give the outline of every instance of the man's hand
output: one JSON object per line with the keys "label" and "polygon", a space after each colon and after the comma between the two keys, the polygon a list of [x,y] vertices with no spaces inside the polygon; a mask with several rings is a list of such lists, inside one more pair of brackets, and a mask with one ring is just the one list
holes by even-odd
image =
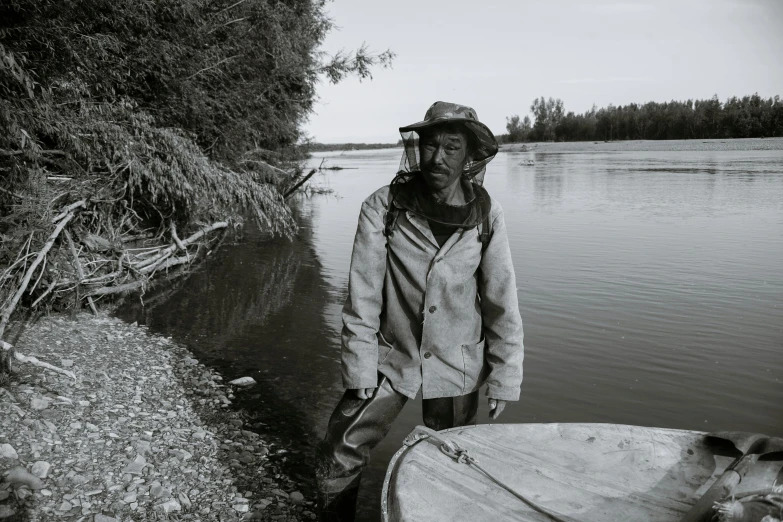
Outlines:
{"label": "man's hand", "polygon": [[360,399],[368,399],[373,397],[375,392],[376,388],[366,388],[361,389],[355,389],[356,396]]}
{"label": "man's hand", "polygon": [[489,415],[492,420],[496,420],[504,410],[507,401],[503,400],[495,399],[490,398],[488,402],[489,402],[489,406],[490,410]]}

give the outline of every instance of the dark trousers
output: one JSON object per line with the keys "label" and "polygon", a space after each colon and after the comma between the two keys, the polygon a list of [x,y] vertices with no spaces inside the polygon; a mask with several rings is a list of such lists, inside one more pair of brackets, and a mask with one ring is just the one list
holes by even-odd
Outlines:
{"label": "dark trousers", "polygon": [[[354,520],[356,499],[362,470],[368,464],[370,451],[385,437],[407,401],[407,397],[393,390],[387,377],[379,375],[379,384],[373,397],[366,399],[359,399],[353,390],[347,390],[331,415],[325,437],[318,447],[317,475],[319,490],[320,521],[349,522]],[[423,421],[427,427],[436,430],[475,424],[478,406],[478,391],[464,396],[423,400]]]}

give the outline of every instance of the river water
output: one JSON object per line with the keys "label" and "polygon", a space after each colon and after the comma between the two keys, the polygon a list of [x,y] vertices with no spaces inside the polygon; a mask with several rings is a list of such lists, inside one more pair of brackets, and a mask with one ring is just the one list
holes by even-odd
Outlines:
{"label": "river water", "polygon": [[[637,142],[614,144],[543,144],[528,151],[503,151],[489,166],[484,185],[504,208],[525,330],[525,374],[520,401],[507,407],[501,422],[607,422],[711,431],[732,429],[783,435],[783,139],[696,142]],[[341,393],[339,366],[340,308],[345,297],[352,240],[362,199],[390,180],[399,163],[400,149],[317,154],[310,162],[347,168],[317,175],[312,183],[333,193],[298,198],[294,204],[301,231],[293,241],[265,238],[250,229],[242,242],[224,247],[200,270],[178,286],[129,303],[119,313],[188,345],[203,362],[220,368],[228,378],[251,374],[260,384],[239,394],[239,406],[262,417],[269,434],[295,450],[287,456],[292,474],[305,478],[311,475],[311,451]],[[387,439],[374,451],[360,500],[364,520],[377,520],[381,485],[388,460],[421,416],[420,401],[410,401]],[[486,404],[482,403],[479,422],[488,422]]]}

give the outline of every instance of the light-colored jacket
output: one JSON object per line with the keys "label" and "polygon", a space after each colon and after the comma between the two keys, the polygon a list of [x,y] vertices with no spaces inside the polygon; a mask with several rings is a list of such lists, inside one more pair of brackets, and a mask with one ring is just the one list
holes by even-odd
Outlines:
{"label": "light-colored jacket", "polygon": [[400,210],[392,236],[384,237],[384,216],[387,210],[389,187],[382,187],[363,202],[354,243],[350,268],[348,297],[343,310],[342,355],[342,378],[345,389],[377,387],[377,372],[387,376],[396,391],[413,399],[422,387],[423,398],[453,397],[470,393],[487,383],[487,396],[495,399],[518,400],[522,378],[523,330],[518,305],[515,277],[502,210],[496,200],[492,200],[490,218],[492,235],[482,254],[477,228],[460,229],[439,247],[425,219],[407,211]]}

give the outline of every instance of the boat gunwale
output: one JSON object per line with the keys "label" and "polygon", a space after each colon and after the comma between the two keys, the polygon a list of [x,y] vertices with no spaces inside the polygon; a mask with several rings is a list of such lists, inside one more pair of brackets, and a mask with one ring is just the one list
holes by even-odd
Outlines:
{"label": "boat gunwale", "polygon": [[[666,428],[628,424],[604,423],[554,423],[514,423],[480,424],[450,428],[438,431],[439,435],[448,434],[453,432],[484,428],[492,426],[555,426],[576,427],[613,428],[638,428],[652,430],[659,433],[677,433],[685,435],[706,436],[708,432],[697,430],[689,430],[673,428]],[[422,433],[418,424],[405,438],[402,445],[391,458],[386,471],[381,496],[381,522],[396,522],[389,518],[389,490],[392,476],[397,467],[397,462],[405,452],[414,448],[428,437],[422,437],[410,440],[417,432]]]}

